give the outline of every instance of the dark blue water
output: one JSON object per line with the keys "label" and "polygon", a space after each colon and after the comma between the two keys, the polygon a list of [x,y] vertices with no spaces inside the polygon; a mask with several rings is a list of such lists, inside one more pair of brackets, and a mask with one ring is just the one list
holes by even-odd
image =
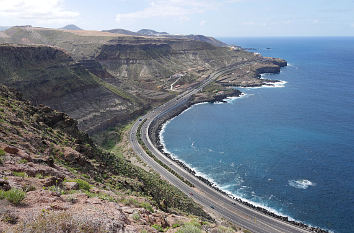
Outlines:
{"label": "dark blue water", "polygon": [[248,95],[225,104],[203,104],[194,106],[168,123],[163,133],[166,148],[176,156],[229,192],[311,225],[329,229],[336,232],[354,232],[354,38],[257,38],[249,39],[225,38],[225,42],[253,48],[265,56],[280,57],[285,59],[291,64],[278,75],[268,75],[267,77],[286,81],[285,87],[277,88],[239,89]]}

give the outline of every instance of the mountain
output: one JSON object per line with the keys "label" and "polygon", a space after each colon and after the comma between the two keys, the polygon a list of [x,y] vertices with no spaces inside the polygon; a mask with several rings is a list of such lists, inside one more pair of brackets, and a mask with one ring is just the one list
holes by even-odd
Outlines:
{"label": "mountain", "polygon": [[141,35],[141,34],[131,31],[123,29],[112,29],[110,30],[103,30],[103,32],[108,32],[117,34],[128,35],[137,36]]}
{"label": "mountain", "polygon": [[166,32],[159,32],[149,29],[142,29],[136,32],[138,33],[138,34],[150,36],[155,36],[168,35],[168,33]]}
{"label": "mountain", "polygon": [[72,30],[84,30],[82,29],[77,26],[73,24],[68,24],[70,25],[67,25],[59,29]]}

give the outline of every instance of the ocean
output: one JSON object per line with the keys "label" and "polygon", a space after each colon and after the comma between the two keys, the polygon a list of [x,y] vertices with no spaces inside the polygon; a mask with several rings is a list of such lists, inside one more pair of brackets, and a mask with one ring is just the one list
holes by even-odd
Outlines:
{"label": "ocean", "polygon": [[354,38],[300,38],[221,38],[224,42],[241,46],[270,57],[279,57],[287,60],[289,65],[281,70],[281,74],[267,74],[262,77],[284,81],[276,87],[248,88],[237,88],[246,94],[241,97],[228,99],[226,103],[208,103],[195,105],[165,124],[161,136],[166,150],[229,193],[277,213],[308,224],[335,232],[354,232]]}

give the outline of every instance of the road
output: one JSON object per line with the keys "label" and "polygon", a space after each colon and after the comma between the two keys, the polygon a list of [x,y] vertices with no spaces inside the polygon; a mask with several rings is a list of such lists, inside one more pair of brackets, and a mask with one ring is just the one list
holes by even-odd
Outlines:
{"label": "road", "polygon": [[[130,141],[134,151],[141,157],[144,162],[172,184],[205,208],[222,216],[226,219],[253,232],[268,233],[282,232],[280,233],[308,232],[307,230],[298,227],[281,220],[274,218],[248,207],[217,191],[204,183],[162,154],[154,145],[151,141],[148,132],[149,127],[154,120],[175,109],[188,101],[191,96],[200,91],[207,85],[222,75],[233,70],[233,67],[226,67],[209,75],[207,79],[202,82],[196,87],[185,92],[143,116],[134,124],[130,132]],[[168,171],[147,154],[138,142],[137,133],[140,124],[142,124],[141,131],[141,138],[148,149],[151,152],[161,161],[187,180],[195,186],[192,188]]]}

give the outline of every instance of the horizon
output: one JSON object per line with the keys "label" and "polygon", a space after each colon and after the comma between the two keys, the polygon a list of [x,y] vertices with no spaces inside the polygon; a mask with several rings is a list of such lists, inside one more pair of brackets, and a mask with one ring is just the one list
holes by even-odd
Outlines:
{"label": "horizon", "polygon": [[211,0],[104,0],[98,4],[93,0],[84,1],[80,0],[73,1],[63,0],[0,0],[1,7],[0,12],[0,26],[25,25],[32,25],[36,27],[53,28],[60,28],[72,23],[85,30],[96,30],[123,29],[133,31],[145,28],[172,34],[199,34],[216,37],[354,37],[354,1],[348,0],[342,1],[340,5],[328,0],[318,0],[314,2],[301,1],[285,3],[279,0],[225,0],[219,1]]}

